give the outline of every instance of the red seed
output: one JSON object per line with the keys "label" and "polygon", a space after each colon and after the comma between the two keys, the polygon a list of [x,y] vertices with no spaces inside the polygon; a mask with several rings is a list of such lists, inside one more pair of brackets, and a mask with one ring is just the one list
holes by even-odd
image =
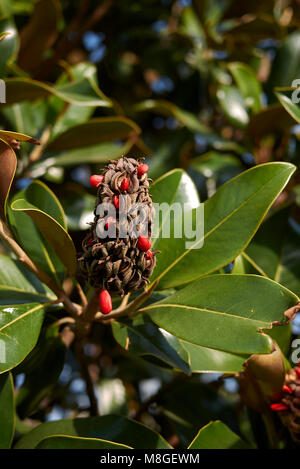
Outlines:
{"label": "red seed", "polygon": [[147,251],[145,256],[146,260],[151,260],[153,258],[153,254],[151,250],[149,250]]}
{"label": "red seed", "polygon": [[90,178],[90,184],[94,187],[98,187],[100,183],[102,183],[104,179],[104,176],[102,175],[92,175]]}
{"label": "red seed", "polygon": [[143,176],[146,172],[147,173],[149,168],[147,164],[144,164],[140,165],[137,169],[137,174],[139,178]]}
{"label": "red seed", "polygon": [[273,403],[275,404],[271,404],[270,407],[271,410],[276,412],[287,411],[288,409],[288,408],[285,404],[279,403]]}
{"label": "red seed", "polygon": [[115,195],[113,199],[114,205],[118,210],[119,208],[119,203],[120,205],[119,200],[119,196],[117,195]]}
{"label": "red seed", "polygon": [[100,311],[104,314],[108,314],[111,312],[112,308],[112,302],[111,297],[108,291],[106,290],[102,290],[99,295],[99,303]]}
{"label": "red seed", "polygon": [[128,178],[124,178],[121,183],[121,191],[124,192],[128,190],[129,186],[129,180]]}
{"label": "red seed", "polygon": [[94,238],[91,237],[88,241],[87,244],[90,245],[94,243],[95,242]]}
{"label": "red seed", "polygon": [[293,393],[292,389],[287,385],[284,385],[283,388],[283,392],[291,394]]}
{"label": "red seed", "polygon": [[105,228],[108,229],[111,225],[111,224],[115,222],[115,218],[111,217],[108,217],[106,221]]}
{"label": "red seed", "polygon": [[141,235],[138,240],[137,246],[141,251],[145,252],[149,250],[151,246],[151,241],[146,237],[142,235]]}

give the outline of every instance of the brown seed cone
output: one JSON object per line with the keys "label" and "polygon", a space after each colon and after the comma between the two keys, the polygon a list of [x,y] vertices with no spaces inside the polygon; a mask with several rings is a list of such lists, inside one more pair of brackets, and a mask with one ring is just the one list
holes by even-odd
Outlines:
{"label": "brown seed cone", "polygon": [[[102,172],[104,180],[98,187],[94,215],[94,221],[82,244],[83,253],[79,259],[79,264],[83,275],[92,286],[106,289],[111,293],[115,293],[121,295],[144,288],[147,284],[154,268],[156,263],[155,251],[151,260],[146,259],[146,253],[139,250],[137,246],[138,238],[129,235],[125,238],[119,237],[121,224],[132,221],[138,214],[134,208],[135,204],[141,204],[145,207],[148,217],[143,226],[146,230],[147,236],[151,240],[151,235],[153,212],[152,200],[149,194],[149,180],[146,173],[138,179],[137,169],[141,162],[131,158],[123,157],[118,160],[111,160],[107,166]],[[115,237],[110,239],[107,235],[104,239],[97,236],[96,227],[99,232],[104,232],[107,220],[107,216],[99,216],[96,212],[97,206],[102,203],[109,203],[114,204],[114,195],[126,196],[127,210],[131,209],[122,221],[119,210],[116,210],[116,219],[115,224],[116,228]],[[124,177],[129,180],[128,190],[124,193],[121,189],[121,184]]]}
{"label": "brown seed cone", "polygon": [[292,391],[292,393],[285,393],[281,401],[284,404],[288,407],[288,410],[279,412],[278,413],[284,425],[288,428],[293,439],[296,443],[300,444],[300,366],[293,368],[286,374],[285,383]]}

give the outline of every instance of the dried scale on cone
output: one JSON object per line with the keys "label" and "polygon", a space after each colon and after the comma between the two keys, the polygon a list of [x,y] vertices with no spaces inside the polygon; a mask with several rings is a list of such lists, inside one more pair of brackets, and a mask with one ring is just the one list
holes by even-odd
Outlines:
{"label": "dried scale on cone", "polygon": [[291,436],[296,443],[300,444],[300,363],[298,366],[293,368],[286,373],[285,384],[280,395],[274,397],[274,401],[278,401],[270,405],[271,410],[278,413],[279,416],[284,425],[289,429]]}
{"label": "dried scale on cone", "polygon": [[[107,166],[102,172],[103,179],[95,178],[91,180],[101,181],[97,185],[97,194],[94,214],[95,218],[91,228],[82,243],[82,252],[79,262],[82,273],[91,286],[107,290],[109,293],[121,295],[144,288],[148,283],[156,263],[156,254],[153,250],[150,255],[152,220],[154,215],[152,201],[149,192],[149,181],[147,174],[148,165],[129,157],[123,157],[118,160],[111,160]],[[129,232],[125,238],[120,235],[125,224],[137,221],[136,226],[139,231],[142,223],[143,235],[140,239]],[[96,211],[99,204],[112,204],[116,214],[115,218],[97,214]],[[122,201],[126,203],[126,216],[120,215]],[[139,206],[144,207],[144,218],[140,216]],[[110,226],[115,230],[112,237],[109,232]]]}

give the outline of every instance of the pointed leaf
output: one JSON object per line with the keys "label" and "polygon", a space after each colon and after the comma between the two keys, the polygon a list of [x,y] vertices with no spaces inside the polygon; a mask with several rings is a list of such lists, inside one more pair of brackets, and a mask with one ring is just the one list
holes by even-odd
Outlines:
{"label": "pointed leaf", "polygon": [[0,130],[0,138],[8,142],[9,144],[12,139],[16,140],[20,142],[26,142],[34,144],[39,144],[39,141],[36,139],[30,136],[23,134],[24,133],[15,132]]}
{"label": "pointed leaf", "polygon": [[108,415],[109,416],[72,419],[43,423],[21,438],[17,443],[15,448],[22,449],[31,449],[36,448],[39,443],[47,437],[58,435],[73,436],[102,439],[116,442],[117,443],[124,444],[137,449],[168,449],[172,447],[157,433],[145,426],[132,420],[120,416]]}
{"label": "pointed leaf", "polygon": [[112,159],[117,159],[127,154],[132,147],[133,142],[129,140],[122,145],[111,142],[107,142],[97,145],[93,145],[86,147],[78,148],[64,152],[54,156],[49,157],[36,163],[32,168],[31,173],[32,177],[41,177],[47,169],[53,167],[61,167],[74,166],[82,164],[87,164],[89,163],[94,164],[106,162]]}
{"label": "pointed leaf", "polygon": [[142,130],[132,121],[122,116],[117,117],[111,117],[95,118],[89,121],[71,128],[67,130],[52,141],[47,148],[47,150],[55,151],[59,151],[99,144],[101,142],[105,141],[126,139],[134,135],[138,135]]}
{"label": "pointed leaf", "polygon": [[47,302],[55,300],[55,295],[51,292],[47,286],[42,284],[28,269],[26,269],[22,263],[5,255],[0,255],[0,304],[8,305],[11,304],[19,304],[38,302]]}
{"label": "pointed leaf", "polygon": [[180,169],[174,169],[161,177],[155,181],[150,190],[154,204],[165,203],[170,205],[170,210],[164,211],[163,218],[159,218],[158,213],[155,220],[154,231],[156,236],[153,240],[152,244],[153,248],[155,247],[164,230],[170,222],[169,218],[172,210],[172,204],[180,204],[185,211],[198,207],[200,203],[198,192],[191,178],[187,174],[186,172]]}
{"label": "pointed leaf", "polygon": [[189,375],[188,355],[180,343],[178,339],[165,331],[159,328],[148,318],[144,317],[143,319],[138,318],[132,321],[128,320],[119,321],[113,324],[113,333],[118,342],[122,342],[123,347],[130,352],[137,355],[147,357],[153,356],[166,363],[175,369],[183,371]]}
{"label": "pointed leaf", "polygon": [[254,112],[258,112],[261,110],[262,106],[261,98],[262,94],[262,88],[260,83],[253,69],[247,65],[243,63],[239,62],[231,62],[228,67],[234,78],[237,83],[239,89],[245,100],[246,105],[251,108]]}
{"label": "pointed leaf", "polygon": [[268,336],[259,332],[260,330],[270,328],[274,321],[285,322],[284,311],[298,303],[298,297],[288,290],[276,283],[266,278],[253,275],[224,275],[220,274],[202,278],[164,299],[140,310],[148,314],[156,324],[179,338],[197,345],[219,350],[241,354],[266,353],[272,351],[272,341]]}
{"label": "pointed leaf", "polygon": [[249,117],[246,109],[245,102],[243,98],[238,89],[232,86],[227,86],[223,85],[225,86],[221,86],[217,92],[217,97],[222,108],[229,122],[234,126],[238,128],[244,129],[247,125],[249,121]]}
{"label": "pointed leaf", "polygon": [[184,233],[184,220],[175,218],[174,223],[171,223],[170,238],[160,238],[154,246],[162,252],[158,257],[158,262],[151,280],[160,279],[159,287],[163,289],[182,284],[214,271],[232,261],[248,244],[270,206],[287,183],[295,169],[293,165],[286,163],[269,163],[252,168],[235,177],[225,184],[221,186],[213,196],[204,203],[204,221],[202,222],[201,213],[201,207],[194,209],[188,213],[193,220],[193,227],[198,223],[198,228],[202,228],[200,223],[204,223],[204,236],[198,235],[199,240],[195,235],[190,247],[186,247],[187,239],[183,236],[177,238],[178,224],[182,224],[182,233]]}
{"label": "pointed leaf", "polygon": [[0,211],[1,217],[6,218],[6,204],[12,182],[16,171],[17,161],[15,153],[12,149],[4,140],[0,139]]}
{"label": "pointed leaf", "polygon": [[111,101],[105,96],[103,94],[90,77],[86,77],[82,79],[68,84],[55,87],[39,81],[28,78],[10,78],[5,80],[7,97],[7,104],[12,104],[27,100],[33,101],[37,99],[46,98],[52,95],[56,96],[62,99],[63,101],[80,106],[88,106],[111,107]]}
{"label": "pointed leaf", "polygon": [[230,373],[234,374],[242,371],[244,363],[248,356],[230,353],[193,344],[187,341],[179,340],[188,353],[189,357],[190,370],[194,373]]}
{"label": "pointed leaf", "polygon": [[0,42],[0,78],[4,75],[7,63],[11,62],[14,58],[17,52],[18,46],[18,35],[16,27],[13,21],[9,18],[1,17],[0,22],[0,32],[5,34]]}
{"label": "pointed leaf", "polygon": [[9,449],[11,445],[13,437],[15,425],[15,409],[14,388],[13,381],[11,373],[5,373],[0,376],[0,406],[1,410],[0,433],[0,449]]}
{"label": "pointed leaf", "polygon": [[131,447],[126,445],[120,444],[114,442],[101,439],[91,438],[85,438],[72,436],[64,436],[58,435],[43,439],[37,446],[37,449],[66,449],[73,450],[80,449],[91,450],[95,449],[101,450],[106,449],[104,450],[111,449],[115,450],[122,449],[132,449]]}
{"label": "pointed leaf", "polygon": [[23,361],[26,356],[33,348],[36,344],[44,317],[44,306],[40,304],[30,303],[31,304],[2,306],[0,308],[0,374],[13,368]]}
{"label": "pointed leaf", "polygon": [[223,422],[219,421],[210,422],[210,423],[201,429],[195,438],[191,443],[187,449],[249,449],[252,447],[246,443],[237,435],[228,428]]}
{"label": "pointed leaf", "polygon": [[[10,225],[19,243],[36,264],[54,280],[57,285],[61,285],[65,275],[65,267],[53,248],[49,244],[46,238],[42,235],[36,223],[27,214],[20,211],[16,211],[9,208],[8,215]],[[33,181],[26,190],[17,194],[13,200],[24,199],[36,207],[43,212],[46,211],[57,223],[56,228],[61,234],[61,238],[65,236],[64,232],[66,228],[65,216],[62,208],[56,196],[51,192],[49,188],[39,181]],[[45,214],[42,219],[45,220]],[[70,246],[68,239],[67,243]]]}
{"label": "pointed leaf", "polygon": [[258,273],[264,276],[272,279],[286,287],[298,295],[300,294],[300,269],[299,265],[300,253],[300,236],[298,232],[293,219],[289,219],[290,208],[286,208],[276,212],[263,223],[242,256],[245,273]]}
{"label": "pointed leaf", "polygon": [[12,210],[16,211],[20,211],[31,217],[39,230],[59,257],[60,259],[66,267],[71,276],[75,275],[76,269],[76,250],[71,238],[65,229],[52,217],[24,199],[20,199],[13,202],[12,206]]}
{"label": "pointed leaf", "polygon": [[[298,123],[300,123],[300,108],[299,104],[300,100],[300,88],[298,89],[293,89],[295,90],[287,89],[288,90],[282,89],[280,92],[279,89],[275,93],[280,102],[284,108],[292,117]],[[300,85],[300,81],[299,79],[299,83]]]}

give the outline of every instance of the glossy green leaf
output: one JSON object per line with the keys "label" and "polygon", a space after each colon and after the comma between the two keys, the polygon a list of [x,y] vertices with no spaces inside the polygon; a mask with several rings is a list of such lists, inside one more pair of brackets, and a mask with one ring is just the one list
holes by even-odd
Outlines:
{"label": "glossy green leaf", "polygon": [[142,130],[132,121],[122,116],[112,117],[95,118],[89,121],[71,128],[53,140],[46,149],[53,151],[59,151],[66,150],[99,144],[101,142],[126,139],[134,135],[138,135]]}
{"label": "glossy green leaf", "polygon": [[67,84],[55,87],[39,81],[28,78],[10,78],[6,80],[7,104],[12,104],[27,100],[34,100],[48,97],[53,95],[58,97],[68,103],[75,104],[79,106],[88,106],[111,107],[111,102],[100,90],[90,78],[85,77],[81,80]]}
{"label": "glossy green leaf", "polygon": [[[165,174],[155,181],[150,190],[153,202],[158,204],[162,202],[170,205],[177,204],[181,205],[185,212],[198,207],[200,204],[199,195],[192,179],[188,176],[186,172],[180,169],[175,169]],[[170,210],[164,211],[163,215],[159,217],[158,212],[155,221],[153,232],[155,237],[151,245],[155,248],[164,229],[166,229],[170,221],[169,219],[171,211],[171,207]]]}
{"label": "glossy green leaf", "polygon": [[5,373],[0,375],[0,407],[1,411],[0,432],[0,449],[9,449],[11,445],[13,437],[15,426],[15,415],[14,388],[12,376],[10,373]]}
{"label": "glossy green leaf", "polygon": [[0,304],[6,305],[13,304],[20,304],[36,302],[47,302],[55,300],[55,296],[46,285],[42,284],[28,269],[26,269],[22,263],[5,255],[0,255]]}
{"label": "glossy green leaf", "polygon": [[261,111],[262,106],[261,100],[262,92],[262,88],[260,83],[253,69],[247,65],[243,63],[239,62],[231,62],[228,66],[230,71],[234,78],[241,93],[245,100],[245,104],[255,112]]}
{"label": "glossy green leaf", "polygon": [[20,211],[31,217],[41,233],[56,253],[67,269],[71,276],[75,275],[76,269],[76,250],[71,238],[65,229],[52,217],[24,199],[18,199],[12,203],[12,210],[16,211]]}
{"label": "glossy green leaf", "polygon": [[232,373],[234,374],[242,371],[244,363],[248,356],[229,353],[218,350],[200,346],[186,341],[181,340],[180,342],[188,354],[188,359],[191,372],[196,373]]}
{"label": "glossy green leaf", "polygon": [[187,7],[182,10],[181,19],[180,32],[182,32],[188,36],[193,40],[194,40],[197,45],[201,44],[203,47],[206,43],[205,38],[205,33],[203,27],[199,18],[193,7]]}
{"label": "glossy green leaf", "polygon": [[38,144],[40,142],[34,138],[30,136],[17,132],[8,131],[0,130],[0,138],[7,141],[9,144],[11,140],[14,139],[20,142],[26,142],[34,144]]}
{"label": "glossy green leaf", "polygon": [[6,205],[9,193],[14,176],[16,171],[17,161],[15,153],[12,149],[4,140],[0,139],[0,214],[4,219],[6,215]]}
{"label": "glossy green leaf", "polygon": [[[20,103],[16,103],[10,106],[5,106],[1,107],[2,114],[3,114],[11,129],[13,129],[17,132],[22,134],[36,136],[40,135],[47,125],[47,103],[44,99],[33,103],[25,101]],[[25,141],[21,146],[21,154],[24,149],[29,151],[30,147]]]}
{"label": "glossy green leaf", "polygon": [[110,416],[71,419],[45,423],[40,425],[19,440],[15,446],[16,449],[27,449],[36,448],[39,443],[47,437],[59,435],[73,436],[102,439],[126,445],[138,449],[167,449],[172,447],[158,434],[145,426],[134,421],[121,416],[109,415]]}
{"label": "glossy green leaf", "polygon": [[7,63],[14,59],[17,52],[18,46],[18,35],[15,24],[12,20],[8,18],[2,17],[0,20],[0,33],[5,33],[0,42],[0,77],[3,77],[6,67]]}
{"label": "glossy green leaf", "polygon": [[219,274],[206,277],[200,279],[161,301],[141,309],[144,313],[148,314],[157,325],[183,340],[198,345],[214,349],[241,354],[262,353],[269,353],[272,349],[272,343],[269,336],[259,333],[259,330],[270,328],[274,321],[281,321],[285,324],[284,311],[298,303],[298,297],[294,294],[280,285],[268,279],[259,276]]}
{"label": "glossy green leaf", "polygon": [[221,107],[229,122],[234,126],[243,129],[246,127],[249,122],[249,118],[245,104],[245,101],[240,93],[238,89],[232,86],[221,86],[217,92],[217,97],[219,101]]}
{"label": "glossy green leaf", "polygon": [[188,355],[177,338],[156,326],[150,319],[145,316],[144,318],[137,318],[133,321],[129,320],[123,320],[113,324],[113,332],[116,339],[127,350],[131,353],[144,357],[155,357],[166,363],[174,369],[181,370],[188,374],[190,373],[188,362]]}
{"label": "glossy green leaf", "polygon": [[299,265],[300,255],[300,236],[295,226],[295,222],[289,219],[289,207],[275,213],[264,222],[245,251],[242,255],[251,267],[248,264],[244,270],[248,273],[250,268],[261,275],[268,277],[285,286],[298,295],[300,295],[300,269]]}
{"label": "glossy green leaf", "polygon": [[[281,89],[281,92],[279,88],[277,92],[275,92],[275,93],[280,102],[284,108],[292,117],[297,123],[300,123],[300,105],[299,107],[300,99],[300,87],[299,89],[290,90],[290,89],[284,90],[286,89]],[[298,85],[300,85],[300,78],[299,81]]]}
{"label": "glossy green leaf", "polygon": [[[25,213],[9,208],[8,215],[10,225],[18,241],[26,252],[39,267],[45,272],[59,285],[63,281],[65,274],[65,268],[55,251],[49,244],[47,240],[39,230],[38,225]],[[52,224],[56,222],[55,229],[59,231],[60,235],[60,239],[67,239],[65,230],[66,226],[65,217],[61,206],[55,195],[51,192],[49,188],[39,181],[34,181],[26,190],[16,194],[14,201],[21,198],[27,201],[42,212],[46,211],[55,222],[50,222],[46,216],[38,217],[40,212],[35,212],[37,217],[39,218],[38,223],[46,221],[46,226],[48,226],[48,221]],[[68,252],[72,250],[69,246]],[[47,236],[51,235],[51,233],[47,233]],[[70,247],[69,239],[67,243]]]}
{"label": "glossy green leaf", "polygon": [[91,438],[86,438],[66,436],[59,436],[54,436],[43,439],[37,446],[37,449],[62,449],[77,450],[75,449],[96,450],[111,449],[116,450],[121,449],[125,450],[132,449],[131,447],[126,445],[120,444],[114,442],[101,439]]}
{"label": "glossy green leaf", "polygon": [[[54,124],[51,130],[51,140],[52,140],[73,126],[86,122],[91,117],[94,112],[94,108],[90,106],[80,106],[76,104],[69,104],[66,109],[64,102],[56,96],[52,96],[49,100],[49,105],[52,111],[53,109]],[[94,63],[81,62],[72,67],[68,67],[68,71],[63,73],[58,79],[55,85],[61,85],[70,83],[70,76],[74,82],[86,78],[91,79],[98,87],[97,74],[97,69]]]}
{"label": "glossy green leaf", "polygon": [[0,365],[0,374],[13,368],[23,361],[24,359],[33,348],[37,342],[44,316],[44,309],[43,305],[35,303],[29,303],[31,304],[0,306],[0,352],[1,356]]}
{"label": "glossy green leaf", "polygon": [[286,36],[278,50],[274,60],[273,60],[271,72],[268,84],[270,92],[270,98],[274,100],[273,88],[278,87],[288,87],[293,86],[292,82],[300,77],[300,34],[299,30],[297,30]]}
{"label": "glossy green leaf", "polygon": [[82,164],[94,164],[106,162],[112,159],[117,159],[128,153],[132,146],[132,142],[129,141],[122,145],[111,142],[107,142],[97,145],[93,145],[86,147],[79,148],[67,151],[54,156],[49,157],[36,163],[31,170],[31,175],[34,177],[41,177],[49,168],[56,167],[61,167],[74,166]]}
{"label": "glossy green leaf", "polygon": [[220,421],[215,421],[210,423],[201,429],[195,438],[191,443],[187,449],[197,449],[195,450],[204,449],[251,449],[250,445],[245,442],[222,422]]}
{"label": "glossy green leaf", "polygon": [[[177,238],[178,225],[183,223],[182,217],[175,219],[171,226],[170,237],[162,237],[155,243],[155,248],[161,250],[162,254],[157,256],[159,260],[153,274],[152,279],[160,279],[159,287],[163,289],[189,282],[201,276],[214,271],[228,264],[247,246],[270,206],[287,183],[295,169],[293,165],[286,163],[270,163],[257,166],[246,171],[221,186],[217,191],[204,205],[204,221],[201,217],[202,211],[201,207],[194,209],[185,215],[193,219],[194,227],[198,216],[198,229],[204,223],[204,232],[203,236],[198,232],[198,240],[195,235],[191,244],[187,249],[186,243],[187,239],[183,236]],[[164,202],[164,188],[162,188],[159,202]],[[182,231],[184,234],[184,225]]]}

